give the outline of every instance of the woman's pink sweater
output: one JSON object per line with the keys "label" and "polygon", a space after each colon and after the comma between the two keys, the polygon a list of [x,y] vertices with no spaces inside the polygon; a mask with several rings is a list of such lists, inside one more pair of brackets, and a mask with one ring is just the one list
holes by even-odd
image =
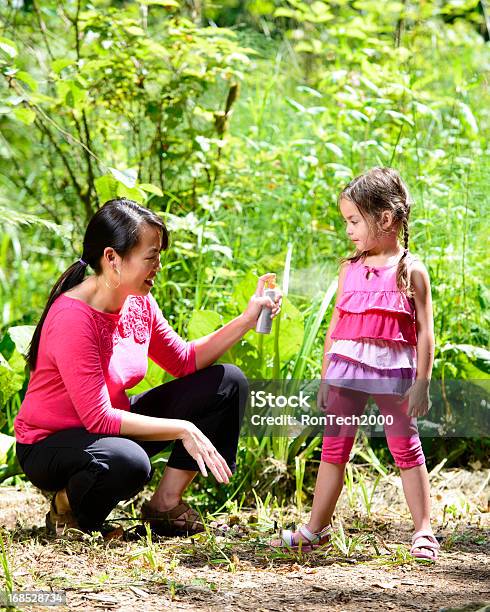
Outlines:
{"label": "woman's pink sweater", "polygon": [[62,294],[52,304],[42,328],[36,368],[31,374],[26,395],[14,422],[16,440],[22,443],[32,444],[59,430],[84,427],[90,433],[120,435],[122,411],[128,411],[130,406],[126,391],[139,383],[146,374],[148,357],[176,378],[196,371],[194,342],[185,342],[169,325],[153,296],[129,296],[118,314],[104,313],[93,308],[81,300]]}

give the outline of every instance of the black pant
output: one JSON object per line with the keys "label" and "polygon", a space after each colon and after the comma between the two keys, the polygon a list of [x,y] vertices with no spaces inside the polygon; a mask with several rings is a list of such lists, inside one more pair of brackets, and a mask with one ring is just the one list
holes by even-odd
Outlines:
{"label": "black pant", "polygon": [[[173,468],[198,471],[198,466],[179,441],[141,441],[126,437],[89,433],[85,428],[73,428],[59,431],[34,444],[16,443],[17,457],[28,479],[36,486],[44,490],[57,491],[65,488],[71,507],[82,530],[97,530],[119,501],[134,497],[151,478],[153,472],[149,458],[163,450],[170,444],[174,444],[168,463]],[[236,366],[225,364],[210,366],[185,377],[173,380],[130,398],[132,412],[154,417],[182,419],[191,421],[206,434],[234,472],[237,444],[248,391],[248,383],[242,371]]]}

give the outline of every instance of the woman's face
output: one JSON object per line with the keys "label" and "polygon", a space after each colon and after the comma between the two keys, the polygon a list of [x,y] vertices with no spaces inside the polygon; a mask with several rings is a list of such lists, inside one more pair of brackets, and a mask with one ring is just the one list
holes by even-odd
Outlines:
{"label": "woman's face", "polygon": [[147,295],[150,291],[154,281],[154,277],[161,268],[160,254],[162,234],[158,227],[148,224],[142,224],[139,229],[140,231],[140,239],[138,243],[126,257],[121,261],[121,288],[126,289],[129,294],[136,295]]}

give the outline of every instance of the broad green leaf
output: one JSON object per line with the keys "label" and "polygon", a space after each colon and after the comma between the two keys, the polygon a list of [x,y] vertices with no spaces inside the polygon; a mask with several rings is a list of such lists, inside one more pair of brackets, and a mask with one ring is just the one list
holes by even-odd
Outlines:
{"label": "broad green leaf", "polygon": [[[2,356],[0,359],[0,406],[3,406],[8,400],[22,389],[24,382],[24,374],[19,372],[19,367],[18,358],[21,356],[15,351],[8,363]],[[13,359],[14,366],[10,363]]]}
{"label": "broad green leaf", "polygon": [[148,183],[142,183],[138,185],[141,189],[149,193],[151,193],[160,197],[163,197],[163,193],[159,187],[155,185]]}
{"label": "broad green leaf", "polygon": [[26,355],[28,351],[28,348],[35,330],[35,326],[31,325],[22,325],[20,326],[10,327],[8,330],[8,334],[14,343],[17,350],[21,355]]}
{"label": "broad green leaf", "polygon": [[112,177],[114,176],[105,175],[94,179],[95,186],[99,200],[103,203],[107,201],[112,199],[117,196],[117,192],[118,182]]}
{"label": "broad green leaf", "polygon": [[144,203],[146,201],[147,197],[146,193],[138,187],[132,188],[127,187],[121,183],[117,183],[117,196],[122,197],[133,200],[140,203]]}
{"label": "broad green leaf", "polygon": [[194,340],[210,334],[222,325],[222,318],[218,312],[207,310],[193,310],[190,321],[188,325],[188,334],[189,340]]}

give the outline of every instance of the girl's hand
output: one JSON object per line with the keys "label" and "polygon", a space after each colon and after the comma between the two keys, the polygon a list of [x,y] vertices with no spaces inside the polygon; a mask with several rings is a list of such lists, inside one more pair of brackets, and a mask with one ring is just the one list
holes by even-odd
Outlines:
{"label": "girl's hand", "polygon": [[327,402],[329,386],[327,380],[321,379],[320,385],[317,397],[317,406],[321,411],[325,411],[327,407]]}
{"label": "girl's hand", "polygon": [[203,476],[208,477],[206,466],[207,466],[218,482],[228,484],[232,473],[224,458],[219,453],[212,443],[204,434],[204,433],[191,422],[185,421],[184,432],[181,438],[184,447],[192,458],[196,461]]}
{"label": "girl's hand", "polygon": [[408,395],[409,401],[408,416],[415,417],[427,415],[431,405],[429,394],[430,381],[426,380],[416,379],[414,383],[404,397],[406,399]]}
{"label": "girl's hand", "polygon": [[259,277],[255,293],[251,298],[242,316],[250,329],[254,328],[263,306],[271,308],[271,317],[273,318],[277,316],[281,309],[282,297],[282,293],[278,287],[274,287],[275,295],[275,300],[273,301],[270,297],[264,296],[264,289],[266,281],[270,280],[276,276],[274,273],[268,273]]}

